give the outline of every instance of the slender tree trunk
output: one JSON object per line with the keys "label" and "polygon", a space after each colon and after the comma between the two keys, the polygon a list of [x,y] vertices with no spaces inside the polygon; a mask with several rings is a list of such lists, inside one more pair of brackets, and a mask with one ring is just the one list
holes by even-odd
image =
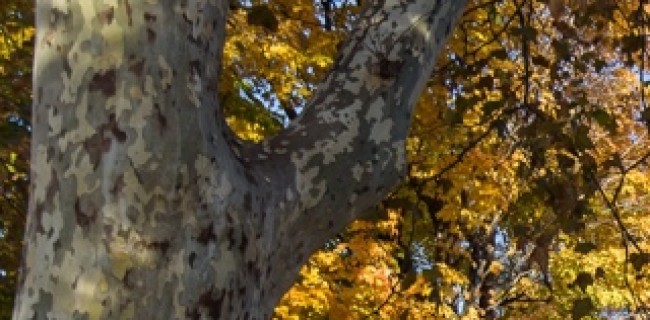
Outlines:
{"label": "slender tree trunk", "polygon": [[311,253],[389,191],[403,173],[405,162],[404,144],[413,107],[444,44],[466,1],[374,1],[367,5],[348,41],[343,47],[330,74],[315,93],[304,113],[279,135],[256,146],[237,141],[226,126],[216,98],[228,0],[149,1],[52,1],[38,0],[37,5],[37,38],[34,71],[34,104],[31,193],[23,263],[14,314],[15,319],[241,319],[270,318],[276,303],[292,284],[299,269]]}

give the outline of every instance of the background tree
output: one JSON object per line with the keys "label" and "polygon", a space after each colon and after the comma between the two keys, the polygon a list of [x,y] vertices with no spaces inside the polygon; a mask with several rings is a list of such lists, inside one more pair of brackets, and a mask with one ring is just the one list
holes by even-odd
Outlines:
{"label": "background tree", "polygon": [[27,178],[29,151],[30,108],[33,23],[32,1],[10,1],[0,4],[0,75],[0,319],[10,319],[16,285],[16,279],[22,242],[27,199]]}

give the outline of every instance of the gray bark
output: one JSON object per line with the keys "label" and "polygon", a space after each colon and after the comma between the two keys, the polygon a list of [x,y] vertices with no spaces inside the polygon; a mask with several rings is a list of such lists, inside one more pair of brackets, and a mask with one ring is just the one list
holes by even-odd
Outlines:
{"label": "gray bark", "polygon": [[37,38],[34,71],[34,96],[31,193],[22,270],[14,314],[14,319],[253,319],[270,318],[276,303],[292,284],[300,267],[313,252],[386,194],[404,172],[405,156],[404,145],[413,108],[436,60],[466,1],[374,1],[364,10],[350,38],[343,47],[332,70],[316,92],[305,112],[280,134],[255,146],[237,140],[225,124],[216,96],[228,0],[151,1],[37,1]]}

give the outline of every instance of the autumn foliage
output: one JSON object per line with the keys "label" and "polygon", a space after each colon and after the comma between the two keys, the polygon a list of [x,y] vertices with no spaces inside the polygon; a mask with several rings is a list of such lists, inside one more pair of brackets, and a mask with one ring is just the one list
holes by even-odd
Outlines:
{"label": "autumn foliage", "polygon": [[[447,319],[451,318],[574,319],[611,316],[646,317],[650,311],[650,156],[648,90],[648,36],[650,7],[642,1],[576,0],[473,0],[467,9],[419,102],[408,144],[409,168],[403,183],[369,213],[367,219],[354,222],[347,230],[325,244],[302,269],[299,279],[276,308],[276,319]],[[241,137],[258,142],[275,133],[300,113],[312,90],[335,60],[337,49],[361,9],[359,1],[232,1],[219,95],[230,125]],[[25,209],[29,129],[30,55],[33,37],[31,2],[12,0],[0,5],[3,23],[0,29],[0,191],[0,319],[10,314]]]}

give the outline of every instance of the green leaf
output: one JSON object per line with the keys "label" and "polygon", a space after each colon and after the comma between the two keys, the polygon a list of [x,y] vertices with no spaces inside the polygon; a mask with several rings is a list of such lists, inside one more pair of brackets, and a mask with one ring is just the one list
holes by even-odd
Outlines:
{"label": "green leaf", "polygon": [[497,50],[496,50],[491,53],[492,57],[502,60],[507,60],[509,57],[507,51],[504,49],[499,49]]}
{"label": "green leaf", "polygon": [[650,262],[650,254],[646,253],[631,253],[629,257],[629,261],[637,272],[640,272],[644,265],[649,264]]}
{"label": "green leaf", "polygon": [[574,138],[574,142],[577,149],[581,151],[588,149],[593,149],[594,145],[590,137],[589,136],[589,128],[585,126],[581,125],[576,130],[576,132]]}
{"label": "green leaf", "polygon": [[450,191],[451,190],[453,186],[453,182],[450,180],[446,178],[440,178],[437,182],[436,180],[436,185],[445,193]]}
{"label": "green leaf", "polygon": [[556,156],[559,166],[563,168],[572,168],[574,165],[576,161],[574,158],[563,154],[559,154]]}
{"label": "green leaf", "polygon": [[574,301],[573,303],[572,314],[572,319],[575,320],[580,320],[582,317],[590,315],[594,310],[594,306],[590,298],[582,298],[584,299],[579,299]]}
{"label": "green leaf", "polygon": [[271,9],[266,5],[258,5],[251,8],[247,15],[247,20],[248,24],[263,27],[268,30],[273,32],[277,31],[279,23],[277,19]]}
{"label": "green leaf", "polygon": [[566,56],[570,56],[572,51],[571,50],[571,45],[565,40],[553,40],[552,45],[558,57],[562,58],[566,58]]}
{"label": "green leaf", "polygon": [[610,158],[602,163],[602,167],[606,169],[614,168],[618,169],[622,169],[623,165],[622,160],[620,154],[616,153]]}
{"label": "green leaf", "polygon": [[462,123],[463,117],[462,118],[463,113],[456,110],[450,109],[445,109],[444,113],[443,114],[443,118],[446,123],[453,126]]}
{"label": "green leaf", "polygon": [[497,132],[500,138],[504,139],[508,137],[509,131],[506,121],[499,119],[500,120],[496,120],[494,124],[497,130]]}
{"label": "green leaf", "polygon": [[354,286],[354,284],[351,280],[344,278],[340,278],[334,280],[335,283],[343,287],[345,287],[350,288]]}
{"label": "green leaf", "polygon": [[602,127],[607,130],[611,133],[615,133],[617,127],[616,122],[612,116],[606,111],[601,109],[597,109],[599,110],[596,110],[591,113],[591,117]]}
{"label": "green leaf", "polygon": [[603,60],[598,59],[594,61],[593,65],[596,71],[597,72],[601,72],[603,68],[605,68],[607,65],[607,63]]}
{"label": "green leaf", "polygon": [[641,119],[646,125],[650,130],[650,108],[646,107],[642,112],[641,115]]}
{"label": "green leaf", "polygon": [[538,65],[547,68],[551,65],[550,64],[549,60],[542,56],[533,56],[531,59],[532,62],[536,65]]}
{"label": "green leaf", "polygon": [[440,280],[442,276],[437,267],[434,266],[432,269],[423,270],[422,272],[422,276],[427,280],[432,283],[435,283]]}
{"label": "green leaf", "polygon": [[581,242],[583,243],[579,243],[575,246],[574,251],[575,251],[582,254],[587,254],[592,251],[596,249],[597,247],[596,245],[590,242]]}
{"label": "green leaf", "polygon": [[574,285],[576,285],[580,287],[583,292],[585,292],[585,290],[588,286],[593,285],[593,279],[592,275],[586,272],[582,272],[580,273],[579,273],[575,281],[574,280]]}
{"label": "green leaf", "polygon": [[518,28],[514,29],[513,34],[519,35],[523,35],[527,40],[532,40],[536,38],[537,36],[538,31],[534,28],[529,26],[526,26],[522,28]]}
{"label": "green leaf", "polygon": [[480,101],[479,97],[472,95],[470,96],[460,96],[456,99],[455,104],[456,109],[460,112],[463,112],[469,108],[473,107],[475,105]]}
{"label": "green leaf", "polygon": [[494,85],[494,78],[491,76],[485,76],[480,78],[476,86],[479,88],[492,88]]}
{"label": "green leaf", "polygon": [[484,103],[483,107],[483,111],[485,115],[489,115],[493,113],[496,110],[498,110],[504,106],[504,101],[502,100],[497,100],[495,101],[488,101]]}
{"label": "green leaf", "polygon": [[638,51],[643,47],[644,43],[643,39],[641,36],[637,35],[626,35],[622,37],[622,48],[623,52],[628,53],[633,53]]}
{"label": "green leaf", "polygon": [[403,279],[402,280],[401,284],[403,288],[408,288],[412,285],[414,284],[417,279],[417,275],[415,271],[413,269],[405,274]]}

